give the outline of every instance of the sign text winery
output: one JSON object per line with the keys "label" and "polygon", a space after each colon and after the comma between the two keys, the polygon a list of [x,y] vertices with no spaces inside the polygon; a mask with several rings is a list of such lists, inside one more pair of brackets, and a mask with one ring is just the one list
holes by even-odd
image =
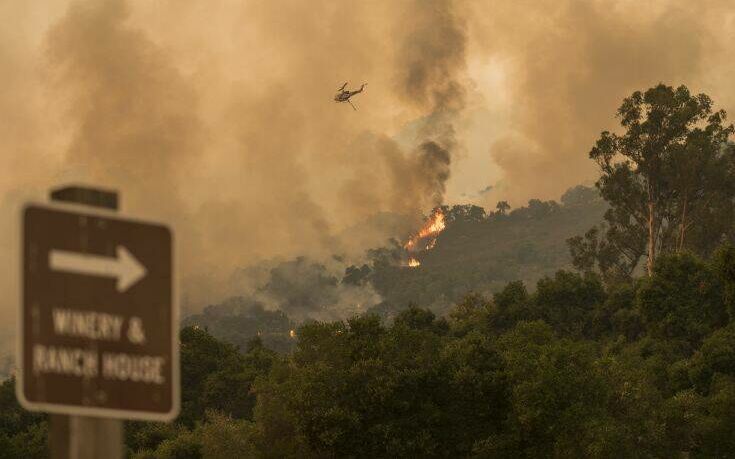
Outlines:
{"label": "sign text winery", "polygon": [[160,225],[118,218],[111,215],[83,212],[50,206],[30,205],[25,208],[23,215],[23,273],[21,323],[21,369],[18,380],[18,397],[27,408],[71,414],[139,419],[169,420],[178,412],[178,349],[172,261],[172,238],[169,229]]}

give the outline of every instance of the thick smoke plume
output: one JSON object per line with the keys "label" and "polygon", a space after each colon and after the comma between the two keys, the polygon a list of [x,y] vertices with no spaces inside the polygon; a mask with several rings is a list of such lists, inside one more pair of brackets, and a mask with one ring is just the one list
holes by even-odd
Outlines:
{"label": "thick smoke plume", "polygon": [[63,166],[69,179],[85,183],[98,183],[121,191],[125,207],[143,210],[167,221],[178,223],[186,212],[186,182],[194,166],[204,154],[204,131],[197,111],[198,95],[176,70],[169,57],[140,31],[128,26],[129,5],[118,1],[73,3],[63,19],[50,29],[47,39],[47,49],[50,74],[59,96],[64,98],[65,116],[61,119],[71,136],[65,152]]}
{"label": "thick smoke plume", "polygon": [[[50,187],[65,183],[86,183],[120,190],[124,213],[169,222],[177,234],[185,301],[189,307],[214,302],[225,296],[249,291],[246,280],[233,281],[232,271],[270,259],[303,255],[324,260],[336,252],[351,257],[406,231],[426,211],[442,201],[455,141],[451,123],[463,104],[449,100],[461,93],[465,31],[452,12],[451,2],[437,2],[411,20],[420,3],[397,7],[390,2],[344,7],[328,2],[231,2],[212,8],[210,2],[98,0],[61,1],[46,9],[23,2],[3,2],[4,17],[18,18],[2,30],[0,108],[16,114],[13,123],[1,125],[4,168],[0,184],[6,221],[17,223],[17,207],[29,197],[42,200]],[[333,103],[332,94],[345,78],[352,87],[366,80],[371,85],[355,100],[360,112]],[[334,303],[377,301],[375,293],[336,287]],[[13,229],[0,240],[5,252],[16,258],[17,232]],[[268,304],[284,303],[263,286],[258,297]],[[6,280],[8,289],[15,292],[18,277]],[[12,294],[2,311],[14,311]]]}
{"label": "thick smoke plume", "polygon": [[504,127],[488,144],[488,150],[500,170],[501,182],[485,202],[493,206],[498,199],[509,199],[516,206],[531,198],[558,198],[564,190],[581,182],[594,180],[596,169],[587,154],[602,130],[613,130],[619,125],[614,115],[622,100],[636,90],[644,90],[661,82],[675,86],[686,83],[694,93],[705,92],[726,109],[735,110],[735,93],[724,78],[732,73],[735,31],[731,25],[735,15],[731,1],[721,0],[700,2],[674,1],[652,1],[561,0],[557,1],[513,1],[472,3],[471,24],[475,60],[489,62],[502,70],[501,84],[485,94],[489,104],[495,101],[500,108],[493,120]]}
{"label": "thick smoke plume", "polygon": [[[461,183],[469,190],[491,189],[476,199],[492,206],[501,199],[517,204],[531,198],[557,198],[568,186],[594,179],[594,168],[586,154],[600,131],[614,127],[613,114],[624,96],[662,81],[708,93],[723,109],[735,110],[735,93],[730,82],[735,59],[735,12],[727,0],[634,2],[593,0],[464,2],[458,0],[342,2],[285,0],[257,2],[190,0],[61,0],[54,2],[0,1],[0,7],[0,101],[0,230],[0,251],[17,267],[18,206],[28,198],[43,199],[49,187],[74,181],[119,188],[125,213],[167,221],[176,229],[185,296],[192,307],[215,302],[246,287],[229,277],[235,269],[275,258],[327,259],[333,252],[353,257],[393,236],[405,235],[433,205],[452,199],[453,184]],[[3,323],[11,324],[17,304],[18,273],[13,269],[1,279]],[[350,88],[368,82],[365,92],[354,98],[358,111],[332,101],[333,92],[347,80]]]}
{"label": "thick smoke plume", "polygon": [[465,105],[466,92],[465,88],[466,52],[467,33],[465,23],[459,16],[454,2],[450,0],[435,0],[427,2],[417,0],[408,4],[400,25],[401,37],[395,64],[398,71],[398,91],[405,103],[417,108],[418,113],[427,114],[419,127],[418,136],[421,141],[417,148],[420,176],[425,178],[425,189],[420,196],[430,196],[434,207],[443,203],[446,182],[449,178],[452,155],[457,146],[454,124]]}

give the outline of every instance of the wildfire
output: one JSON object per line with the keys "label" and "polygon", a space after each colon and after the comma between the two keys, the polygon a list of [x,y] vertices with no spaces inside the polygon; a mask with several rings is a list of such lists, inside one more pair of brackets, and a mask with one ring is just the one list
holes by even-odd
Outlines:
{"label": "wildfire", "polygon": [[[403,246],[406,251],[415,253],[424,250],[430,250],[434,248],[436,244],[438,234],[446,228],[445,216],[441,209],[437,208],[433,212],[431,216],[426,222],[419,232],[412,236]],[[414,257],[409,257],[407,263],[407,267],[414,268],[418,267],[422,264]]]}
{"label": "wildfire", "polygon": [[435,235],[444,230],[446,226],[445,221],[445,217],[442,211],[437,208],[433,213],[427,224],[419,233],[419,237],[425,237],[431,235]]}
{"label": "wildfire", "polygon": [[436,237],[440,232],[444,230],[446,226],[444,213],[440,209],[436,208],[432,214],[420,231],[409,239],[403,247],[407,250],[414,250],[419,242],[424,239],[431,237],[433,238],[426,246],[426,250],[433,248],[436,242]]}

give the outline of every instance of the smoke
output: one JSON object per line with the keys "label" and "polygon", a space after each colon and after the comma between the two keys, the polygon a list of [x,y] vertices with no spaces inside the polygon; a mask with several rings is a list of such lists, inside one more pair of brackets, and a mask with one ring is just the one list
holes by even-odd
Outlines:
{"label": "smoke", "polygon": [[[369,209],[370,213],[389,211],[407,215],[413,227],[423,219],[421,213],[444,203],[447,181],[450,176],[453,155],[457,152],[459,144],[455,134],[455,127],[465,106],[467,29],[454,2],[450,0],[401,2],[395,17],[388,20],[394,52],[390,66],[393,71],[392,86],[397,100],[413,120],[407,128],[402,142],[385,134],[370,132],[361,134],[349,149],[357,164],[352,175],[342,186],[342,209],[346,214],[358,209]],[[374,189],[380,181],[385,193]],[[372,246],[384,242],[384,236],[382,241],[374,240]],[[366,218],[370,214],[361,214],[358,218]]]}
{"label": "smoke", "polygon": [[[69,0],[47,8],[27,6],[25,2],[5,2],[1,8],[20,25],[3,30],[0,57],[2,66],[0,106],[15,115],[13,123],[0,126],[4,170],[1,185],[3,212],[10,217],[29,196],[42,199],[50,187],[65,183],[91,184],[120,190],[123,213],[167,222],[175,229],[185,299],[189,308],[217,301],[225,296],[249,291],[248,282],[233,283],[231,273],[238,267],[256,265],[263,260],[300,256],[324,260],[336,252],[354,258],[419,220],[421,214],[442,201],[455,141],[451,123],[463,104],[452,100],[462,92],[459,77],[463,71],[465,27],[454,16],[450,2],[436,2],[413,21],[411,12],[422,4],[396,6],[389,2],[343,5],[296,2],[226,2],[214,7],[207,1],[140,2],[121,0]],[[337,309],[375,300],[375,292],[337,285],[331,305]],[[347,79],[351,88],[365,81],[371,84],[354,101],[360,111],[332,102],[333,91]],[[260,286],[259,299],[270,305],[284,302],[262,286],[273,280],[274,270]],[[16,257],[17,236],[3,236],[0,248]],[[418,128],[408,139],[405,134],[412,124]],[[15,309],[12,298],[2,311]]]}
{"label": "smoke", "polygon": [[430,196],[434,207],[441,205],[443,202],[443,197],[445,190],[445,184],[450,174],[451,155],[449,148],[443,148],[440,144],[432,140],[421,144],[419,148],[419,176],[426,178],[425,186],[426,188],[424,196]]}
{"label": "smoke", "polygon": [[219,292],[235,298],[241,298],[246,304],[258,305],[264,309],[273,311],[280,310],[287,314],[290,319],[300,322],[308,319],[321,320],[334,320],[343,319],[364,312],[381,301],[380,295],[367,283],[356,284],[343,281],[348,263],[337,257],[319,261],[300,256],[292,259],[274,259],[262,261],[246,267],[235,270],[228,280],[231,290]]}
{"label": "smoke", "polygon": [[396,66],[397,70],[397,91],[405,103],[416,108],[419,113],[427,113],[418,131],[419,144],[417,150],[419,176],[425,178],[420,196],[430,196],[433,207],[443,204],[446,182],[449,178],[452,155],[457,146],[454,126],[466,102],[465,86],[467,30],[454,2],[450,0],[434,0],[429,2],[417,0],[409,3],[400,23]]}
{"label": "smoke", "polygon": [[380,302],[380,296],[369,285],[357,286],[340,282],[347,266],[334,260],[328,265],[309,261],[301,256],[293,260],[282,262],[271,268],[266,282],[257,286],[251,293],[252,298],[272,309],[282,310],[292,318],[301,321],[306,319],[331,320],[346,318],[365,311]]}
{"label": "smoke", "polygon": [[[0,254],[4,258],[6,268],[0,278],[0,357],[4,365],[6,354],[12,352],[16,313],[18,308],[20,276],[19,270],[20,250],[20,202],[43,198],[43,192],[38,193],[35,188],[49,182],[60,160],[59,155],[54,149],[60,142],[59,136],[53,135],[49,120],[41,115],[45,113],[43,75],[37,51],[43,41],[37,31],[49,25],[43,20],[43,12],[53,13],[54,7],[32,2],[0,2],[0,17],[6,18],[0,30],[0,132],[0,215]],[[12,20],[8,18],[24,18],[24,20]]]}
{"label": "smoke", "polygon": [[57,95],[63,98],[64,128],[73,134],[65,152],[63,168],[69,180],[85,183],[97,183],[123,191],[122,200],[126,207],[143,210],[165,220],[176,222],[187,210],[185,202],[186,180],[203,152],[204,132],[197,111],[198,98],[196,92],[175,69],[169,57],[140,31],[127,25],[130,9],[126,3],[118,1],[73,3],[63,19],[50,30],[47,39],[47,50],[52,82],[58,89]]}
{"label": "smoke", "polygon": [[471,47],[477,60],[490,59],[502,67],[504,77],[498,94],[487,93],[488,103],[495,101],[502,107],[496,121],[504,125],[503,131],[489,144],[489,152],[501,171],[502,182],[485,202],[490,205],[501,199],[508,199],[516,205],[534,197],[557,199],[564,190],[576,184],[594,179],[596,171],[587,154],[602,130],[615,130],[619,125],[613,117],[623,98],[636,90],[644,90],[661,82],[675,86],[686,83],[693,92],[704,91],[725,108],[733,109],[733,90],[720,79],[732,70],[733,9],[728,1],[709,1],[698,3],[682,1],[637,2],[633,1],[564,0],[551,2],[498,2],[473,4],[473,12],[468,15],[474,35]]}
{"label": "smoke", "polygon": [[[210,304],[249,288],[245,280],[232,283],[232,271],[274,258],[324,260],[336,252],[351,258],[420,222],[422,213],[445,201],[452,183],[463,182],[469,191],[494,186],[479,199],[493,207],[496,200],[524,201],[531,197],[556,198],[567,187],[594,178],[594,168],[586,154],[600,131],[614,127],[613,113],[624,96],[662,81],[706,92],[726,110],[735,104],[735,93],[728,83],[734,63],[732,13],[726,1],[689,2],[527,1],[469,2],[442,0],[394,2],[206,1],[61,0],[41,3],[13,0],[0,2],[0,14],[7,19],[0,33],[0,107],[7,115],[0,122],[0,222],[0,253],[17,260],[17,208],[22,201],[42,198],[50,187],[73,181],[119,189],[124,213],[165,221],[175,228],[185,296],[190,305]],[[365,91],[354,98],[358,111],[331,99],[346,79],[350,89],[368,81]],[[487,158],[487,172],[475,166],[472,174],[456,173],[477,157]],[[17,272],[0,279],[2,291],[17,291]],[[16,293],[4,297],[1,311],[16,311]],[[475,69],[493,69],[491,79]]]}

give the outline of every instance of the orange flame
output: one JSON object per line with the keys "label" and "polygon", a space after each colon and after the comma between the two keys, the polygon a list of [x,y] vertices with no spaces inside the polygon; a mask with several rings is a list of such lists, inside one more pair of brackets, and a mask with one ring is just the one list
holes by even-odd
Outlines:
{"label": "orange flame", "polygon": [[420,266],[420,262],[417,259],[413,258],[409,258],[408,262],[408,266],[412,268],[414,268]]}
{"label": "orange flame", "polygon": [[439,233],[444,230],[446,226],[445,221],[445,216],[441,210],[438,209],[433,212],[432,216],[422,230],[419,232],[418,237],[423,238],[431,235],[435,235]]}
{"label": "orange flame", "polygon": [[[412,250],[416,247],[418,242],[428,237],[432,236],[435,238],[440,232],[444,230],[446,226],[444,213],[437,207],[420,231],[409,239],[403,247],[407,250]],[[433,239],[426,247],[427,250],[433,248],[436,243],[436,239]]]}

